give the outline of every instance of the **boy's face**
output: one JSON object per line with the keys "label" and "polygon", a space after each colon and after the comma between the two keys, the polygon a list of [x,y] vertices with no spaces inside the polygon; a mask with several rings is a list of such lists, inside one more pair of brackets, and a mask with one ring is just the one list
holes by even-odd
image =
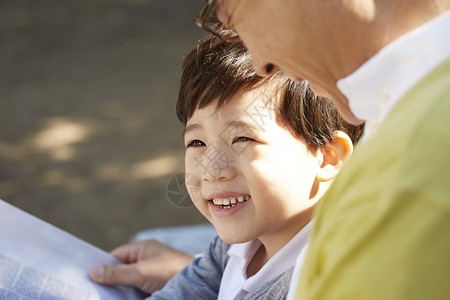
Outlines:
{"label": "boy's face", "polygon": [[184,137],[186,149],[185,162],[187,178],[186,183],[190,196],[198,210],[214,225],[221,238],[227,243],[241,243],[257,238],[271,238],[273,242],[286,243],[304,225],[309,221],[311,208],[315,203],[315,199],[310,200],[317,173],[320,167],[320,160],[316,154],[309,151],[306,145],[287,130],[276,123],[274,110],[265,104],[267,100],[262,87],[243,94],[238,93],[216,112],[216,101],[202,109],[197,109],[186,125]]}

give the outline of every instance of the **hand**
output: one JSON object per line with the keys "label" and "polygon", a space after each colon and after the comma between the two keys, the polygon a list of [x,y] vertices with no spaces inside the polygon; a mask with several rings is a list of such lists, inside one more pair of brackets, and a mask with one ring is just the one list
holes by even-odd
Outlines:
{"label": "hand", "polygon": [[123,265],[109,265],[93,267],[90,271],[89,275],[92,280],[97,283],[107,285],[124,284],[136,286],[145,292],[151,293],[162,288],[166,283],[170,279],[190,263],[194,256],[191,254],[174,249],[155,240],[147,240],[119,246],[110,253],[125,264]]}

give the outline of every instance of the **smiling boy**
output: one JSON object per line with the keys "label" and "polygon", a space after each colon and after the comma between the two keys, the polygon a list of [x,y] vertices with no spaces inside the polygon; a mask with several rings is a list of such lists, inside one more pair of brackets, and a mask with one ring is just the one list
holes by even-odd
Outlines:
{"label": "smiling boy", "polygon": [[[265,86],[248,92],[237,92],[216,112],[216,100],[202,109],[197,109],[187,123],[184,137],[186,149],[185,163],[187,173],[192,175],[189,180],[189,188],[201,190],[201,194],[196,200],[191,193],[197,208],[215,227],[221,239],[233,244],[246,242],[258,238],[264,245],[258,253],[263,257],[271,257],[289,241],[311,218],[311,209],[317,201],[317,195],[311,195],[311,190],[323,159],[322,155],[313,154],[301,139],[293,137],[291,132],[277,124],[271,103],[264,106],[260,93],[265,91]],[[264,127],[256,125],[247,111],[254,106],[261,106],[264,110],[265,118]],[[222,156],[206,167],[199,164],[209,147],[214,147]]]}
{"label": "smiling boy", "polygon": [[151,299],[252,299],[263,297],[269,299],[281,299],[286,297],[290,280],[297,257],[306,245],[314,207],[340,169],[343,163],[351,155],[353,144],[361,136],[362,126],[351,126],[342,119],[329,99],[317,97],[311,92],[306,82],[291,82],[283,73],[266,78],[257,76],[251,67],[249,53],[241,43],[228,43],[215,36],[211,35],[203,39],[185,58],[177,109],[178,116],[185,126],[184,130],[186,179],[188,191],[196,207],[215,227],[219,235],[202,257],[197,258],[166,285],[164,289],[153,294]]}

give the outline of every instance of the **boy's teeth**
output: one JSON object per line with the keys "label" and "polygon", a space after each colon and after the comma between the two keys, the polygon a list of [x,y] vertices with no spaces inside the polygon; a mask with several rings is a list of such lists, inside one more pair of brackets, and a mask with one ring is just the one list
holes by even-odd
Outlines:
{"label": "boy's teeth", "polygon": [[217,206],[222,206],[222,208],[229,208],[234,206],[238,204],[238,203],[242,203],[250,199],[250,196],[249,195],[236,197],[220,198],[214,198],[212,199],[213,203]]}

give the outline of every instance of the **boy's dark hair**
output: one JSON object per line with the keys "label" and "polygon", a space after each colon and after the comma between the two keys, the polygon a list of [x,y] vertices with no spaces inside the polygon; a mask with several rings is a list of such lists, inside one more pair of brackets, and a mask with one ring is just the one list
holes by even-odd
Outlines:
{"label": "boy's dark hair", "polygon": [[[275,88],[277,97],[269,97],[273,99],[277,98],[275,106],[277,122],[288,129],[292,134],[302,139],[312,151],[332,141],[336,130],[346,131],[355,145],[361,137],[364,125],[352,125],[348,123],[341,117],[333,103],[330,99],[314,95],[306,81],[300,82],[291,81],[288,77],[280,72],[270,77],[262,77],[257,75],[251,66],[251,58],[250,54],[242,42],[234,43],[225,42],[215,35],[210,34],[201,40],[194,49],[190,51],[183,61],[181,83],[176,109],[178,118],[185,125],[197,109],[203,108],[217,99],[217,110],[237,92],[249,90],[265,85]],[[215,29],[229,35],[233,33],[220,25]]]}

